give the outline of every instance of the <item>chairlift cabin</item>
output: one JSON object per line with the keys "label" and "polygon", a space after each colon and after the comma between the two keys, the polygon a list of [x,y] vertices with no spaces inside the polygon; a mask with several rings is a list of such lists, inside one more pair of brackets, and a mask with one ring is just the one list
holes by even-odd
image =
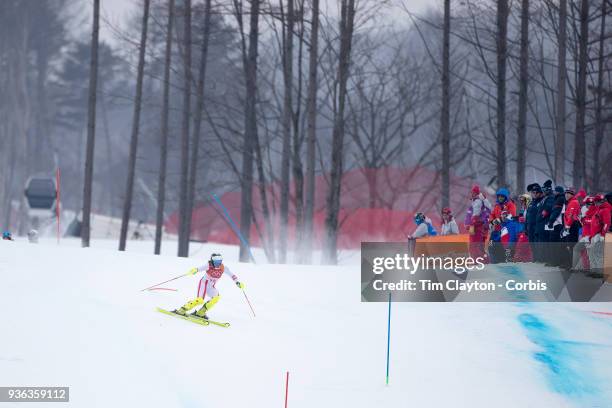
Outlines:
{"label": "chairlift cabin", "polygon": [[27,181],[25,191],[24,193],[28,204],[30,217],[40,217],[51,216],[56,205],[57,191],[56,181],[51,177],[45,177],[39,176],[37,177],[32,177]]}

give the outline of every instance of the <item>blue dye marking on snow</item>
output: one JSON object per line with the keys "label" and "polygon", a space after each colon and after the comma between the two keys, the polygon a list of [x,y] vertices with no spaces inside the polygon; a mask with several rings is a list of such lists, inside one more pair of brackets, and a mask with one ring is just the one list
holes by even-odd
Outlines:
{"label": "blue dye marking on snow", "polygon": [[533,353],[533,357],[544,366],[547,380],[552,389],[556,392],[572,399],[589,399],[597,396],[600,390],[598,385],[599,381],[593,376],[585,348],[590,345],[580,342],[563,340],[559,332],[536,315],[529,313],[524,313],[518,316],[519,323],[526,330],[528,339],[541,350]]}
{"label": "blue dye marking on snow", "polygon": [[[521,269],[514,265],[506,265],[502,266],[498,266],[498,270],[504,274],[514,278],[518,281],[525,281],[525,276]],[[524,302],[530,301],[529,300],[528,292],[523,290],[517,290],[510,292],[507,294],[519,301]]]}
{"label": "blue dye marking on snow", "polygon": [[[564,339],[561,332],[536,314],[527,312],[534,309],[534,304],[530,302],[527,291],[517,291],[513,296],[520,301],[515,305],[522,308],[524,312],[518,316],[519,323],[526,332],[527,338],[539,349],[532,353],[532,357],[543,366],[545,377],[551,389],[556,392],[582,406],[586,405],[596,407],[611,406],[602,394],[601,383],[594,373],[588,351],[597,345],[589,343]],[[504,265],[497,268],[503,273],[519,280],[527,279],[520,267],[513,265]]]}

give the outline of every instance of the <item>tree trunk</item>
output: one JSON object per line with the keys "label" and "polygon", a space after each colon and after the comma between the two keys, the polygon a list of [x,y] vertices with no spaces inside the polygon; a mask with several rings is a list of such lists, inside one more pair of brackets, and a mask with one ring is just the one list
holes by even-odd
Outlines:
{"label": "tree trunk", "polygon": [[343,170],[345,120],[344,116],[347,85],[349,73],[355,9],[355,0],[342,0],[340,30],[341,41],[340,46],[338,74],[338,108],[335,114],[332,137],[331,169],[329,190],[327,195],[326,234],[323,256],[324,263],[337,264],[337,249],[338,217],[340,209],[341,181]]}
{"label": "tree trunk", "polygon": [[600,165],[600,155],[603,142],[605,124],[602,113],[603,109],[604,79],[605,74],[604,69],[605,48],[604,44],[604,40],[606,33],[606,28],[605,24],[607,9],[607,1],[603,0],[601,8],[601,19],[599,45],[598,58],[598,70],[595,121],[595,142],[593,146],[592,181],[591,191],[600,191],[601,170]]}
{"label": "tree trunk", "polygon": [[138,142],[139,126],[142,98],[142,90],[144,71],[147,34],[150,0],[144,0],[144,9],[141,34],[137,75],[136,93],[135,97],[129,156],[127,181],[120,236],[119,250],[124,251],[126,247],[126,242],[129,225],[132,203],[135,174],[135,170]]}
{"label": "tree trunk", "polygon": [[499,187],[507,187],[506,166],[506,136],[505,132],[506,122],[506,76],[507,54],[507,29],[509,9],[508,6],[508,0],[498,0],[497,5],[497,25],[498,29],[496,45],[497,49],[497,130],[496,140],[497,142],[497,181]]}
{"label": "tree trunk", "polygon": [[304,197],[304,175],[302,157],[302,146],[304,137],[300,126],[301,120],[301,113],[303,81],[303,60],[304,38],[304,2],[301,2],[301,6],[299,10],[293,13],[296,17],[299,16],[299,27],[297,61],[297,79],[296,104],[293,116],[293,139],[292,160],[291,158],[294,190],[295,226],[294,225],[295,236],[294,240],[295,246],[296,259],[299,263],[301,256],[301,248],[303,227]]}
{"label": "tree trunk", "polygon": [[258,25],[260,0],[251,0],[250,27],[247,57],[245,62],[246,86],[245,113],[244,142],[242,162],[241,193],[241,208],[240,231],[247,243],[241,241],[239,258],[241,262],[246,262],[250,261],[250,249],[248,245],[248,240],[250,240],[250,232],[253,212],[252,203],[253,171],[253,152],[257,129],[256,114],[256,94],[258,39]]}
{"label": "tree trunk", "polygon": [[526,159],[526,124],[527,110],[528,80],[529,76],[528,69],[529,41],[528,37],[529,21],[529,0],[522,0],[521,11],[521,28],[520,51],[520,68],[518,114],[517,142],[516,187],[517,192],[524,190],[526,186],[525,181]]}
{"label": "tree trunk", "polygon": [[167,163],[168,127],[169,105],[170,74],[172,50],[172,38],[174,14],[174,0],[168,0],[168,14],[165,55],[164,72],[163,97],[161,116],[160,153],[160,164],[158,182],[158,192],[156,218],[155,244],[154,253],[158,255],[161,253],[161,246],[164,216],[166,177]]}
{"label": "tree trunk", "polygon": [[442,99],[441,122],[440,127],[441,131],[442,151],[442,189],[441,200],[442,207],[448,207],[450,202],[450,83],[449,72],[450,56],[449,52],[450,44],[450,0],[444,0],[444,17],[443,40],[442,71]]}
{"label": "tree trunk", "polygon": [[201,54],[197,86],[196,107],[191,150],[191,154],[188,191],[187,231],[191,231],[191,224],[194,204],[197,175],[197,167],[199,155],[202,116],[204,108],[204,96],[208,50],[210,33],[211,7],[211,0],[206,0],[205,4]]}
{"label": "tree trunk", "polygon": [[583,187],[585,182],[585,125],[586,103],[586,89],[588,53],[588,39],[589,35],[588,31],[589,15],[589,0],[581,0],[580,21],[579,51],[578,68],[578,83],[576,91],[576,124],[574,148],[573,179],[574,186],[577,188]]}
{"label": "tree trunk", "polygon": [[178,257],[188,257],[189,251],[189,241],[190,235],[188,219],[192,216],[189,214],[188,197],[189,147],[191,99],[190,97],[191,93],[191,0],[184,0],[184,33],[183,37],[184,57],[184,78],[181,142],[180,177],[179,198],[179,220]]}
{"label": "tree trunk", "polygon": [[283,113],[282,123],[283,131],[281,171],[280,220],[279,243],[279,263],[286,263],[287,257],[287,241],[289,198],[290,191],[289,187],[290,161],[290,155],[291,127],[293,112],[292,96],[293,78],[293,27],[294,23],[293,8],[293,0],[287,0],[287,28],[283,29],[284,35],[283,65],[284,81],[284,90]]}
{"label": "tree trunk", "polygon": [[561,185],[565,184],[565,165],[566,125],[566,84],[567,80],[566,61],[567,29],[567,0],[560,0],[559,7],[559,22],[558,45],[558,65],[557,70],[558,84],[556,124],[556,133],[557,138],[555,146],[555,167],[554,178],[557,184]]}
{"label": "tree trunk", "polygon": [[94,159],[95,132],[96,118],[96,103],[97,83],[98,61],[99,25],[99,18],[100,0],[94,0],[92,40],[90,66],[89,85],[88,108],[87,138],[83,202],[83,215],[81,231],[81,240],[82,247],[89,247],[90,243],[90,222],[92,198],[92,190]]}
{"label": "tree trunk", "polygon": [[307,103],[307,132],[306,155],[305,199],[302,241],[303,253],[303,263],[310,263],[312,259],[313,224],[315,193],[316,142],[317,91],[318,86],[317,81],[318,47],[319,13],[319,0],[312,0],[312,22],[310,43],[309,64],[309,77]]}
{"label": "tree trunk", "polygon": [[274,235],[267,198],[265,174],[264,170],[263,159],[259,138],[257,133],[255,133],[254,147],[257,157],[256,163],[259,181],[258,185],[265,227],[265,235],[266,239],[263,243],[264,251],[269,263],[276,263]]}

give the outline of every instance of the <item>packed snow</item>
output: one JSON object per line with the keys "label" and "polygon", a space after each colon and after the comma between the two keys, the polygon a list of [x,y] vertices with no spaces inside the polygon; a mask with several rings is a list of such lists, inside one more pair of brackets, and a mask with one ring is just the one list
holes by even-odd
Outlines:
{"label": "packed snow", "polygon": [[[50,239],[31,245],[24,239],[0,244],[0,386],[70,386],[70,407],[284,407],[286,375],[289,371],[288,407],[612,407],[612,315],[612,305],[605,303],[396,303],[392,304],[389,385],[385,385],[387,330],[387,303],[361,303],[359,253],[343,253],[341,266],[267,265],[261,252],[254,254],[260,264],[237,263],[237,248],[193,243],[191,258],[176,258],[174,243],[166,244],[163,256],[152,255],[152,241],[128,242],[128,252],[116,252],[116,241],[93,241],[92,248],[81,249],[77,240],[65,240],[59,245]],[[211,319],[231,322],[231,328],[198,325],[155,312],[156,307],[174,309],[194,297],[200,276],[187,276],[161,286],[168,290],[140,291],[146,287],[187,272],[191,267],[203,264],[213,250],[221,250],[229,266],[244,283],[257,317],[253,317],[241,291],[226,276],[217,284],[222,299],[210,313]]]}

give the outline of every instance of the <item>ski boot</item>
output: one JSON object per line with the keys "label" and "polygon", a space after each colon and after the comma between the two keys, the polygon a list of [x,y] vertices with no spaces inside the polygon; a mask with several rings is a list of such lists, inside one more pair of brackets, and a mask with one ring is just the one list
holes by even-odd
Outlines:
{"label": "ski boot", "polygon": [[197,298],[195,299],[190,301],[178,309],[173,310],[173,312],[182,316],[186,316],[187,312],[195,307],[204,303],[204,300],[201,298]]}
{"label": "ski boot", "polygon": [[219,301],[220,297],[221,296],[217,295],[204,304],[200,309],[193,313],[192,314],[193,316],[207,320],[208,320],[208,317],[206,313],[208,311]]}

